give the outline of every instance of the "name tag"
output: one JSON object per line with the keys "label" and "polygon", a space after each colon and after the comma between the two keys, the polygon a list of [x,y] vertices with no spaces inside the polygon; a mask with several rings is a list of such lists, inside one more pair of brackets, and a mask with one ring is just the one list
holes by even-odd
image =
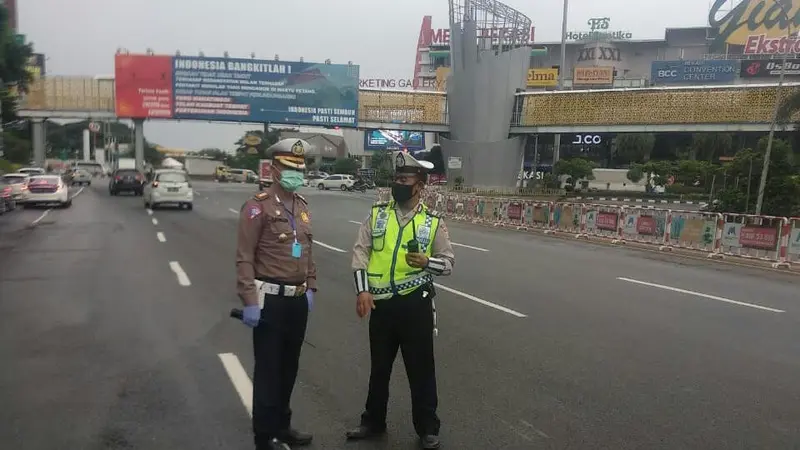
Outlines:
{"label": "name tag", "polygon": [[299,242],[295,241],[292,245],[292,257],[296,258],[300,258],[302,254],[302,246]]}

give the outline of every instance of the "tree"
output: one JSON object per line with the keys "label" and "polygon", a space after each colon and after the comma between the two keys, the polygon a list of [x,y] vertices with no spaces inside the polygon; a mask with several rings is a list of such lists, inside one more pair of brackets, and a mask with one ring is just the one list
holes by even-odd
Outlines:
{"label": "tree", "polygon": [[334,172],[340,174],[355,174],[360,167],[360,163],[358,160],[351,158],[338,158],[334,163]]}
{"label": "tree", "polygon": [[633,164],[629,169],[626,175],[627,179],[634,183],[638,183],[640,181],[644,178],[644,172],[642,168],[642,165],[638,164]]}
{"label": "tree", "polygon": [[733,145],[733,138],[731,134],[727,133],[694,133],[692,136],[692,142],[689,148],[689,152],[688,159],[712,162],[722,156],[725,156],[732,153]]}
{"label": "tree", "polygon": [[587,159],[581,158],[572,158],[568,159],[562,159],[557,162],[554,167],[554,171],[556,175],[565,175],[569,176],[568,182],[573,188],[580,179],[594,179],[593,170],[596,166],[597,167],[595,163]]}
{"label": "tree", "polygon": [[370,168],[375,169],[375,175],[374,182],[379,186],[388,186],[391,181],[393,166],[391,156],[392,156],[392,152],[388,150],[380,150],[373,153],[370,159]]}
{"label": "tree", "polygon": [[614,141],[614,148],[613,152],[615,162],[619,164],[641,163],[649,160],[651,154],[655,144],[655,135],[648,133],[636,133],[632,134],[621,134],[616,137]]}
{"label": "tree", "polygon": [[[794,164],[791,148],[788,141],[777,139],[773,143],[772,154],[770,159],[769,172],[765,188],[762,214],[780,216],[795,216],[800,215],[800,175],[798,175],[798,167]],[[716,208],[721,211],[740,213],[751,213],[755,210],[761,171],[767,140],[766,136],[759,140],[756,150],[746,149],[737,153],[733,160],[725,165],[725,169],[729,175],[740,181],[719,192],[716,198]]]}
{"label": "tree", "polygon": [[664,186],[668,183],[670,178],[675,174],[675,163],[668,161],[650,161],[642,166],[642,170],[649,176],[649,181],[658,186]]}
{"label": "tree", "polygon": [[[32,45],[22,43],[16,39],[14,32],[10,25],[9,12],[4,6],[0,6],[0,82],[0,99],[2,103],[2,109],[0,113],[0,119],[4,124],[18,121],[16,113],[19,94],[27,92],[32,77],[26,66],[33,52]],[[28,138],[29,134],[24,131],[25,126],[18,130],[8,129],[3,135],[13,146],[12,151],[16,159],[23,159],[26,164],[30,158],[30,149],[26,157],[22,157],[22,149],[30,146]]]}

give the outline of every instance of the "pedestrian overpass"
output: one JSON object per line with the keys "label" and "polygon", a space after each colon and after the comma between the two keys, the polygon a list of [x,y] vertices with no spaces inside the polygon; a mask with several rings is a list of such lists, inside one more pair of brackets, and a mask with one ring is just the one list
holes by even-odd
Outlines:
{"label": "pedestrian overpass", "polygon": [[[775,84],[740,84],[735,85],[618,89],[600,90],[523,92],[517,94],[510,134],[576,133],[595,132],[726,132],[768,131],[778,90]],[[51,76],[33,82],[19,106],[18,116],[33,120],[34,160],[44,159],[45,137],[43,121],[47,119],[72,119],[115,120],[114,80],[88,77],[66,77]],[[446,93],[422,91],[359,90],[358,126],[362,129],[389,129],[434,132],[448,132],[448,105]],[[139,142],[143,140],[142,120],[135,122],[138,157]],[[783,95],[800,89],[800,83],[788,83]]]}
{"label": "pedestrian overpass", "polygon": [[[590,132],[670,132],[767,131],[771,120],[776,92],[775,84],[743,84],[739,85],[643,88],[597,90],[524,92],[517,94],[517,105],[511,129],[512,134]],[[50,77],[35,81],[19,107],[19,117],[35,119],[87,119],[105,120],[116,119],[114,104],[114,80],[85,77]],[[448,132],[448,115],[446,94],[442,92],[375,90],[359,90],[359,129],[397,129],[419,131]],[[800,83],[789,83],[786,91],[800,89]]]}

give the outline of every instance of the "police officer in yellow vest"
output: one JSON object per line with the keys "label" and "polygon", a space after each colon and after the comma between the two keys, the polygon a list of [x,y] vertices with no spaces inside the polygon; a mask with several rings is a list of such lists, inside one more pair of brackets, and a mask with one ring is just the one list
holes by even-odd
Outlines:
{"label": "police officer in yellow vest", "polygon": [[422,203],[420,196],[427,179],[427,172],[434,167],[430,162],[417,160],[410,153],[396,152],[395,157],[395,181],[392,187],[393,201],[375,204],[361,227],[354,247],[352,264],[357,296],[357,315],[362,318],[371,312],[369,327],[371,370],[366,407],[359,426],[347,432],[347,439],[358,440],[376,437],[385,434],[390,375],[397,352],[401,350],[411,390],[413,423],[423,449],[438,449],[440,422],[436,413],[438,400],[436,384],[433,339],[436,329],[433,276],[450,275],[455,259],[447,229],[439,216]]}

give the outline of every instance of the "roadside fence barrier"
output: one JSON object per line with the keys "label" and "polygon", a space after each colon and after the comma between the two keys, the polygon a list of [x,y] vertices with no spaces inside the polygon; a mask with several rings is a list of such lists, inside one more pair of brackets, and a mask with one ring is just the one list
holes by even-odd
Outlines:
{"label": "roadside fence barrier", "polygon": [[[568,234],[576,238],[604,240],[616,244],[634,243],[653,246],[663,251],[684,250],[694,251],[715,259],[732,258],[766,261],[776,268],[789,268],[792,263],[800,263],[800,217],[791,218],[770,216],[667,209],[647,206],[608,205],[587,203],[538,201],[523,198],[491,197],[429,189],[424,192],[423,199],[428,206],[448,219],[503,228],[527,231],[538,231],[548,234]],[[391,195],[389,189],[377,189],[378,201],[388,201]]]}

